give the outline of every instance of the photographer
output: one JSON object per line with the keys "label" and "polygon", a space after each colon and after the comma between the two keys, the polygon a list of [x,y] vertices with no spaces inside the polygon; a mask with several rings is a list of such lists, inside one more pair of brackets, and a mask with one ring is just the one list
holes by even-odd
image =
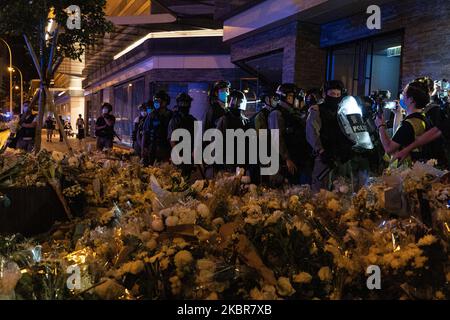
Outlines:
{"label": "photographer", "polygon": [[434,83],[429,77],[423,77],[416,80],[423,83],[427,86],[429,94],[431,98],[430,102],[425,109],[426,114],[433,127],[415,140],[415,141],[394,155],[394,159],[403,161],[408,157],[413,150],[431,144],[439,164],[444,166],[448,166],[448,159],[442,146],[445,145],[445,139],[447,142],[447,153],[449,150],[448,141],[450,141],[450,118],[446,115],[445,110],[441,109],[439,94],[440,87]]}
{"label": "photographer", "polygon": [[[386,131],[386,124],[383,115],[377,117],[376,122],[382,144],[385,152],[391,155],[403,148],[405,148],[416,140],[416,138],[421,136],[431,129],[431,124],[423,112],[430,99],[429,100],[428,88],[423,82],[413,81],[404,88],[403,97],[400,101],[400,105],[402,109],[406,110],[407,116],[401,123],[400,127],[395,133],[392,139],[390,139]],[[425,161],[431,159],[433,155],[425,148],[414,149],[411,153],[411,161]]]}
{"label": "photographer", "polygon": [[104,103],[101,108],[102,114],[97,120],[95,126],[95,134],[97,138],[97,150],[101,151],[105,149],[113,149],[113,140],[115,135],[114,131],[114,127],[116,119],[111,113],[113,108],[111,104],[107,103]]}

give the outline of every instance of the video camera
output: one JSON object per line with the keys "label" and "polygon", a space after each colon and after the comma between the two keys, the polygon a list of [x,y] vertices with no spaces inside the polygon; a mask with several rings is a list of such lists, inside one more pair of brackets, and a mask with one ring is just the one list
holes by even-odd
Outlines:
{"label": "video camera", "polygon": [[397,106],[396,102],[391,100],[392,95],[390,91],[388,90],[376,90],[370,97],[373,102],[372,105],[372,112],[376,114],[380,118],[384,111],[384,109],[394,110]]}

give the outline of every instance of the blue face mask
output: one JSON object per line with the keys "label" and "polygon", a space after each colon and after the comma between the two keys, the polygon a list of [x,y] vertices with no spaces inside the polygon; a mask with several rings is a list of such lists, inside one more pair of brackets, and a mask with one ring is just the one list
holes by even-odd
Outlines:
{"label": "blue face mask", "polygon": [[154,106],[155,110],[158,110],[160,107],[160,102],[158,101],[154,101]]}
{"label": "blue face mask", "polygon": [[402,96],[401,94],[399,103],[402,109],[407,110],[408,106],[405,101],[405,99],[403,95]]}
{"label": "blue face mask", "polygon": [[219,91],[218,98],[221,102],[225,103],[227,102],[228,94],[226,91],[221,91],[220,93]]}
{"label": "blue face mask", "polygon": [[149,108],[146,110],[148,115],[149,114],[150,114],[152,110],[152,109]]}

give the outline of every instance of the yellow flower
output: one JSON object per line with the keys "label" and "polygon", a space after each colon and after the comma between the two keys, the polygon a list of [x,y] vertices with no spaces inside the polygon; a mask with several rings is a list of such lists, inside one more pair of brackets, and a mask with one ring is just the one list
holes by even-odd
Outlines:
{"label": "yellow flower", "polygon": [[431,245],[437,241],[436,237],[435,237],[432,235],[427,235],[425,236],[419,240],[418,245],[419,246],[427,246]]}
{"label": "yellow flower", "polygon": [[319,270],[318,275],[322,282],[323,281],[331,281],[332,279],[332,273],[330,268],[328,267],[323,267]]}
{"label": "yellow flower", "polygon": [[340,211],[341,209],[341,205],[339,201],[335,199],[331,199],[327,204],[327,209],[335,213]]}
{"label": "yellow flower", "polygon": [[273,224],[277,223],[279,219],[283,216],[283,212],[278,210],[271,215],[267,218],[264,225],[267,226],[271,224]]}
{"label": "yellow flower", "polygon": [[129,262],[124,264],[120,269],[122,273],[130,273],[134,275],[136,275],[140,273],[144,270],[144,264],[141,260],[137,260],[139,261]]}
{"label": "yellow flower", "polygon": [[312,277],[309,273],[303,272],[302,272],[297,275],[294,276],[293,281],[296,283],[305,283],[307,284],[311,282],[312,281]]}
{"label": "yellow flower", "polygon": [[436,299],[439,300],[444,300],[446,299],[445,294],[441,291],[437,291],[435,294]]}
{"label": "yellow flower", "polygon": [[174,258],[174,261],[177,268],[182,268],[189,265],[193,262],[193,258],[191,253],[190,252],[186,250],[182,250],[177,253]]}
{"label": "yellow flower", "polygon": [[277,290],[280,296],[289,296],[293,295],[296,291],[295,290],[292,286],[288,278],[284,277],[280,277],[277,282]]}

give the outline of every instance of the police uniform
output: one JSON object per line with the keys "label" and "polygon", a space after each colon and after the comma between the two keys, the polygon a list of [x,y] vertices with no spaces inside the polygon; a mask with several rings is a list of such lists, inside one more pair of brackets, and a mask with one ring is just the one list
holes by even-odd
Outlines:
{"label": "police uniform", "polygon": [[155,161],[162,162],[168,162],[170,158],[171,147],[168,139],[167,138],[168,134],[167,134],[169,123],[172,117],[172,112],[168,108],[158,109],[151,112],[145,119],[143,127],[143,135],[145,138],[145,145],[141,146],[144,148],[144,165],[153,165]]}

